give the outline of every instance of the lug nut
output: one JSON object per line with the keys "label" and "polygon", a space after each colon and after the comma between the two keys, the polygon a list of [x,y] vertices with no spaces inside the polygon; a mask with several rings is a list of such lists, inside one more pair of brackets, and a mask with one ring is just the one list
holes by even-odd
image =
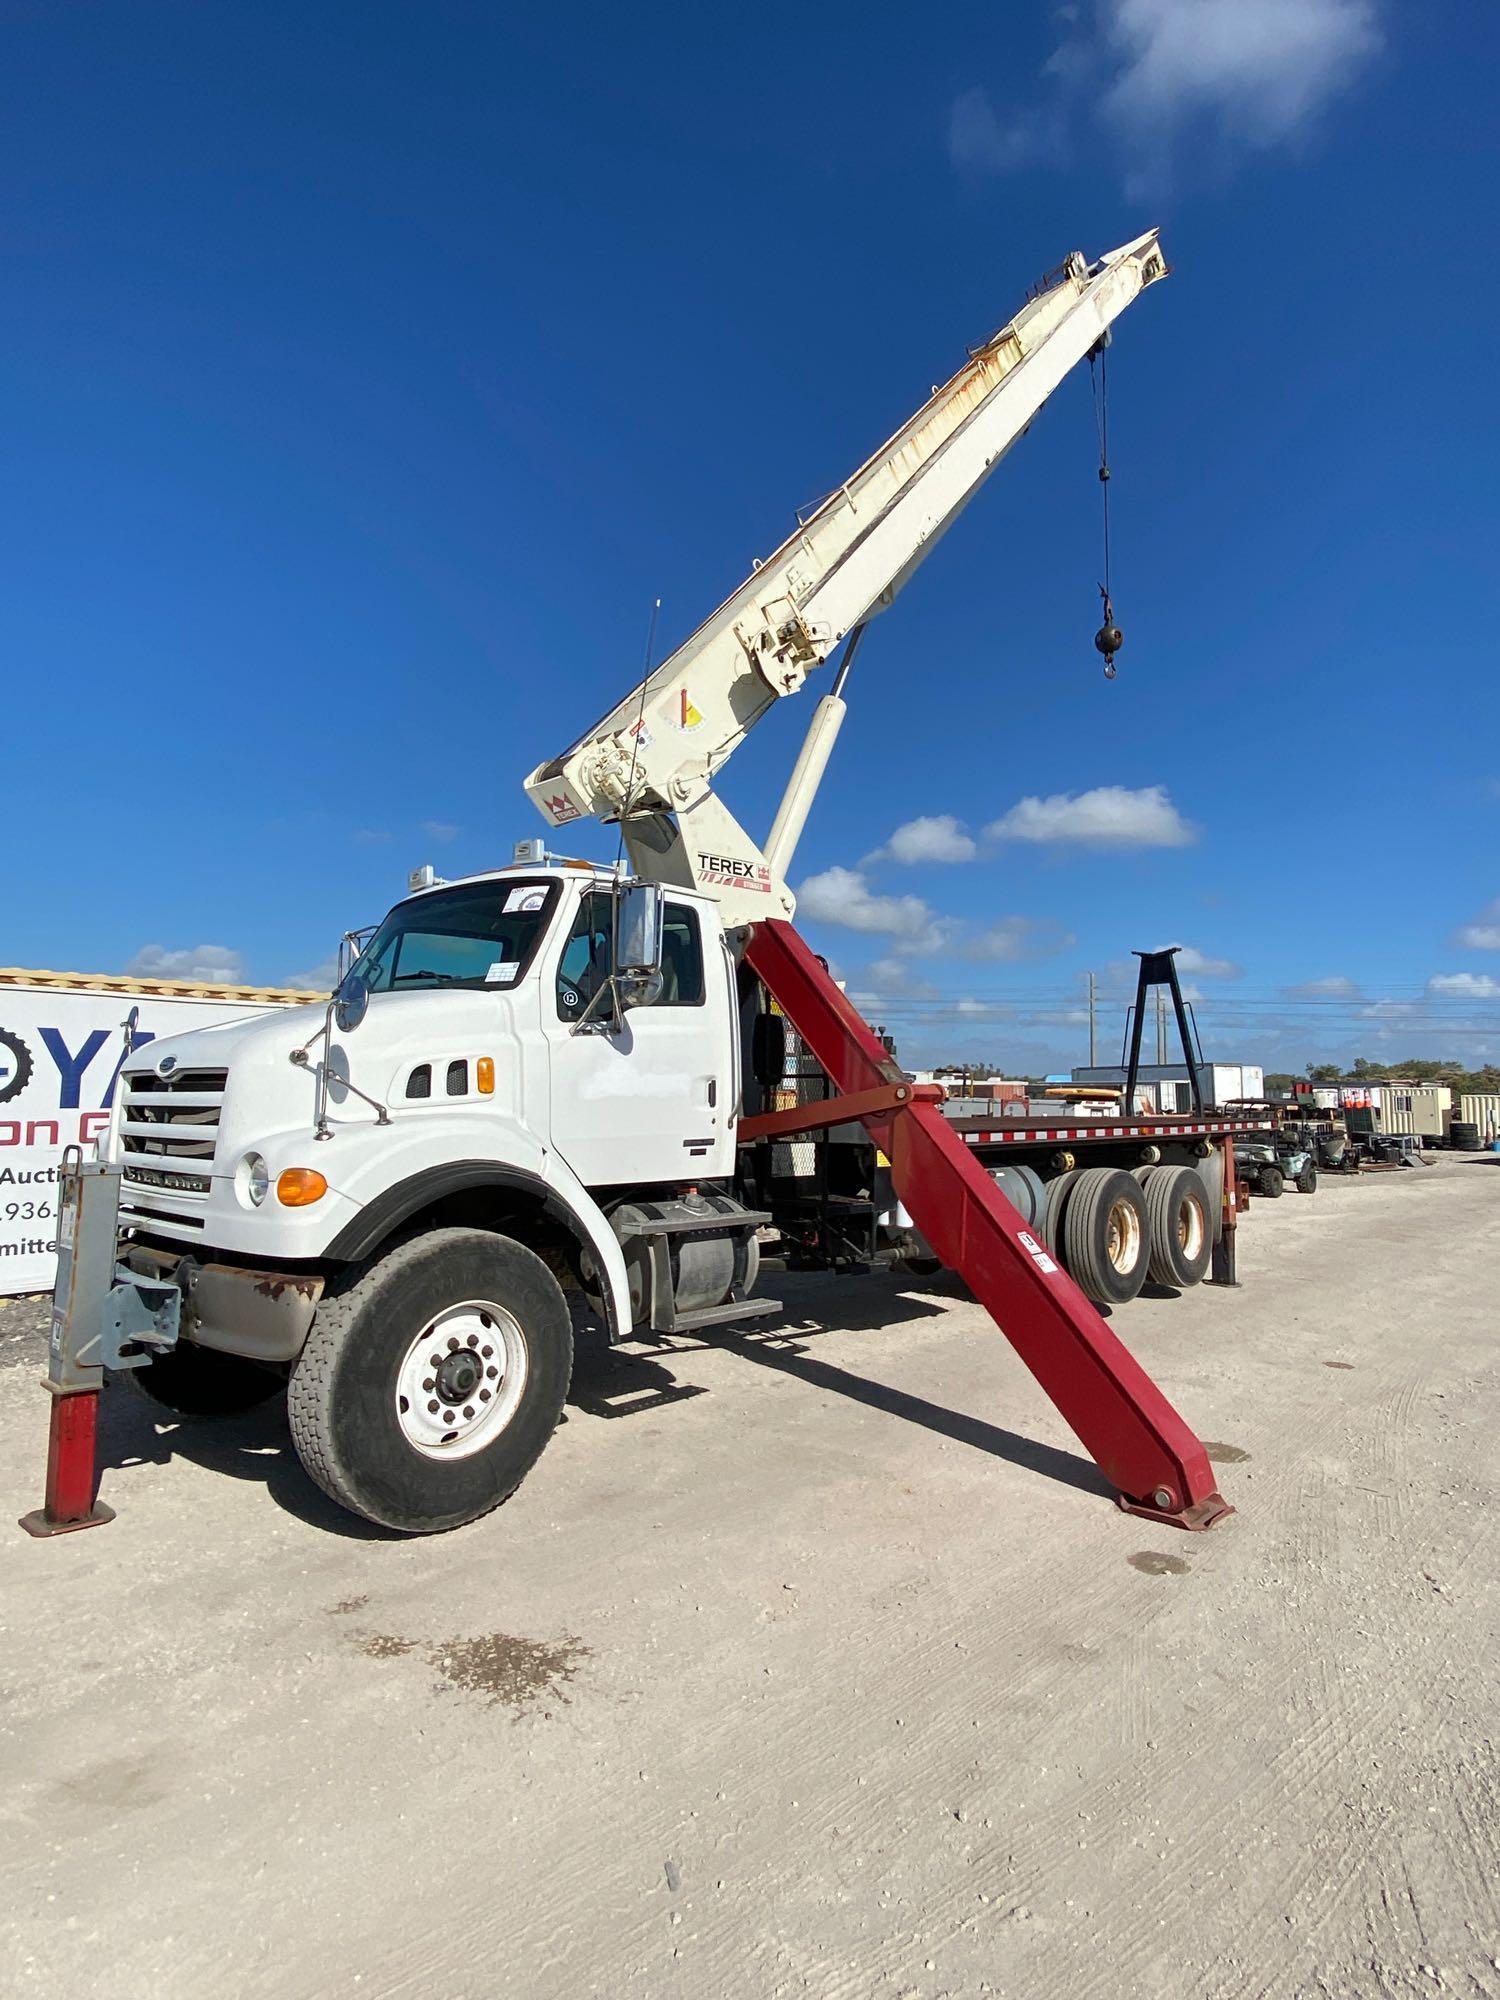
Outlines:
{"label": "lug nut", "polygon": [[460,1343],[456,1336],[450,1336],[447,1341],[447,1347],[449,1352],[455,1352],[459,1349]]}
{"label": "lug nut", "polygon": [[440,1407],[438,1401],[434,1399],[429,1401],[428,1406],[429,1412],[433,1413],[437,1413]]}
{"label": "lug nut", "polygon": [[479,1392],[481,1402],[490,1400],[491,1392],[488,1388],[481,1388]]}
{"label": "lug nut", "polygon": [[491,1359],[493,1355],[493,1348],[486,1344],[481,1351],[482,1355],[485,1360]]}
{"label": "lug nut", "polygon": [[487,1378],[493,1380],[498,1379],[498,1369],[492,1365],[486,1371]]}
{"label": "lug nut", "polygon": [[435,1379],[430,1377],[423,1380],[422,1387],[425,1392],[431,1392],[435,1386]]}
{"label": "lug nut", "polygon": [[472,1419],[475,1413],[473,1405],[465,1405],[463,1411],[463,1415],[465,1419]]}

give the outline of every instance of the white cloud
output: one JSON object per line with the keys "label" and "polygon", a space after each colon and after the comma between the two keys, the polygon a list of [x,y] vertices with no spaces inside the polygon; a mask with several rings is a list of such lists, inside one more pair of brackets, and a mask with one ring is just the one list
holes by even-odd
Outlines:
{"label": "white cloud", "polygon": [[1500,950],[1500,897],[1486,906],[1474,921],[1461,927],[1455,935],[1454,941],[1460,948],[1485,950]]}
{"label": "white cloud", "polygon": [[865,858],[867,862],[887,860],[910,865],[938,863],[961,863],[973,860],[977,853],[977,844],[954,815],[922,815],[898,826],[883,846]]}
{"label": "white cloud", "polygon": [[1209,956],[1190,946],[1178,946],[1176,963],[1179,974],[1195,975],[1201,978],[1234,980],[1242,976],[1244,968],[1233,960]]}
{"label": "white cloud", "polygon": [[139,950],[125,968],[127,974],[145,979],[230,984],[244,984],[244,967],[241,954],[228,947],[213,944],[170,950],[158,944],[147,944]]}
{"label": "white cloud", "polygon": [[1163,126],[1205,114],[1246,145],[1270,147],[1295,137],[1382,46],[1373,0],[1106,0],[1103,33],[1120,67],[1102,103],[1103,114],[1159,136]]}
{"label": "white cloud", "polygon": [[912,952],[938,948],[946,932],[945,924],[922,898],[909,895],[890,896],[873,893],[861,871],[837,865],[807,878],[796,892],[802,918],[873,935],[887,935],[901,940],[901,948]]}
{"label": "white cloud", "polygon": [[929,1000],[941,997],[938,988],[913,972],[909,961],[893,957],[886,957],[869,963],[858,977],[868,982],[872,992],[883,999],[899,998]]}
{"label": "white cloud", "polygon": [[954,167],[963,173],[986,175],[1006,172],[1038,160],[1059,160],[1063,155],[1064,125],[1057,105],[1035,106],[1010,113],[1002,124],[985,89],[971,86],[956,98],[950,110],[948,140],[949,155]]}
{"label": "white cloud", "polygon": [[456,825],[434,820],[424,820],[421,824],[421,830],[432,841],[442,844],[451,843],[458,835],[460,830]]}
{"label": "white cloud", "polygon": [[1500,999],[1500,980],[1490,975],[1462,972],[1449,975],[1434,975],[1428,981],[1428,991],[1434,995],[1487,1000]]}
{"label": "white cloud", "polygon": [[983,88],[967,88],[949,111],[948,149],[955,169],[968,175],[1002,173],[1064,156],[1063,133],[1091,116],[1121,150],[1134,188],[1163,185],[1171,153],[1188,133],[1199,148],[1207,138],[1232,151],[1274,148],[1303,139],[1330,101],[1350,87],[1383,46],[1377,0],[1100,0],[1081,24],[1078,8],[1058,9],[1064,35],[1036,82],[1023,92],[1024,108],[998,112]]}
{"label": "white cloud", "polygon": [[283,986],[292,989],[326,993],[331,993],[338,979],[338,965],[336,957],[331,956],[320,964],[309,969],[288,974],[281,982]]}
{"label": "white cloud", "polygon": [[1117,786],[1098,787],[1083,793],[1025,797],[985,830],[993,839],[1022,841],[1035,844],[1064,843],[1106,848],[1173,848],[1191,844],[1197,838],[1196,829],[1184,820],[1161,785],[1132,790]]}
{"label": "white cloud", "polygon": [[1361,990],[1357,982],[1345,976],[1329,976],[1308,980],[1282,989],[1284,997],[1292,999],[1357,999],[1361,997]]}
{"label": "white cloud", "polygon": [[1018,916],[1011,916],[999,920],[959,943],[956,948],[964,958],[997,962],[1007,962],[1050,955],[1067,949],[1076,939],[1050,920],[1036,920]]}

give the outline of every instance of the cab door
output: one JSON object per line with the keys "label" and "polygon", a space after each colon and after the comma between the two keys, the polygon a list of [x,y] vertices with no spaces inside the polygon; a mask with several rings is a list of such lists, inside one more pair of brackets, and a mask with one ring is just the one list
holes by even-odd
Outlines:
{"label": "cab door", "polygon": [[612,968],[612,895],[598,888],[583,894],[549,982],[541,993],[544,1032],[550,1044],[550,1112],[552,1145],[585,1185],[594,1188],[644,1184],[676,1184],[728,1174],[733,1164],[732,1030],[726,956],[715,917],[693,901],[666,898],[663,937],[663,984],[652,1005],[632,1007],[615,1026],[604,985]]}

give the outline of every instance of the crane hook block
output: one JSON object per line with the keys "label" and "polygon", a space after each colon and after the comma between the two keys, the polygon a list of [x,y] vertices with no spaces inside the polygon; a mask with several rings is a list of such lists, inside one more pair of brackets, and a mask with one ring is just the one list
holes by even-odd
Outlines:
{"label": "crane hook block", "polygon": [[1094,644],[1104,659],[1104,673],[1106,678],[1112,679],[1116,677],[1115,655],[1123,645],[1123,635],[1119,627],[1111,621],[1106,622],[1095,635]]}

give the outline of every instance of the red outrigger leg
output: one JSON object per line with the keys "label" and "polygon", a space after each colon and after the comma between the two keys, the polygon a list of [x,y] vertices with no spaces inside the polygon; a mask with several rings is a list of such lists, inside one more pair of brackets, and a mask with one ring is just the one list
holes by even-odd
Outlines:
{"label": "red outrigger leg", "polygon": [[1219,1495],[1204,1446],[997,1187],[938,1109],[939,1088],[910,1085],[861,1016],[790,924],[770,920],[752,927],[744,957],[841,1093],[836,1120],[818,1106],[741,1120],[741,1141],[858,1116],[890,1160],[894,1189],[940,1260],[963,1277],[1119,1494],[1124,1510],[1186,1529],[1203,1529],[1235,1510]]}

